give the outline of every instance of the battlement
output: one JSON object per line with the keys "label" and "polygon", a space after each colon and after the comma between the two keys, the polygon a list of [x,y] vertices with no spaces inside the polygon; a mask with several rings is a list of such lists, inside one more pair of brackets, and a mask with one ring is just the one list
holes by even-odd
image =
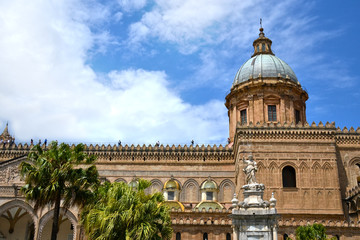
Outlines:
{"label": "battlement", "polygon": [[[140,162],[149,161],[153,161],[157,162],[161,160],[176,161],[184,160],[207,161],[221,161],[225,160],[232,161],[233,157],[232,148],[227,145],[225,146],[220,145],[191,145],[189,146],[185,145],[181,146],[169,145],[137,145],[113,145],[97,144],[95,145],[91,144],[89,145],[85,145],[85,151],[91,154],[96,155],[99,161],[103,161],[107,160],[112,161],[142,161]],[[6,160],[27,155],[34,145],[23,144],[21,143],[17,144],[13,143],[7,143],[0,146],[0,160]],[[46,145],[42,143],[41,148],[46,149]],[[76,144],[72,144],[71,147],[74,148]]]}

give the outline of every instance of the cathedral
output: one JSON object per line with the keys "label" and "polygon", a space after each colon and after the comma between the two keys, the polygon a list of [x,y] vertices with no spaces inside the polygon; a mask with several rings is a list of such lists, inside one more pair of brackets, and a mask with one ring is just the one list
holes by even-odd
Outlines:
{"label": "cathedral", "polygon": [[[337,128],[334,122],[309,123],[306,117],[306,102],[309,97],[291,67],[273,53],[271,40],[265,36],[261,27],[259,36],[253,43],[254,53],[240,68],[236,74],[225,101],[229,119],[229,142],[226,146],[218,145],[201,145],[167,146],[157,144],[153,146],[103,145],[86,145],[86,151],[97,156],[96,166],[103,181],[136,184],[137,179],[142,178],[152,182],[149,193],[157,191],[164,193],[165,203],[170,207],[173,232],[172,240],[234,240],[234,229],[230,215],[232,211],[232,200],[236,198],[242,200],[242,187],[245,183],[244,166],[243,160],[251,155],[257,164],[256,181],[265,185],[264,199],[268,200],[274,196],[277,201],[276,209],[279,216],[277,224],[277,238],[281,240],[289,237],[295,240],[295,229],[299,226],[316,223],[321,223],[326,227],[328,236],[343,240],[350,239],[360,239],[360,128]],[[19,189],[24,184],[19,175],[19,164],[26,159],[33,143],[16,143],[6,126],[0,137],[0,239],[50,239],[53,211],[51,206],[35,211],[31,202],[26,202]],[[79,209],[75,208],[61,210],[59,239],[86,239],[79,223]],[[46,149],[46,143],[41,146]]]}

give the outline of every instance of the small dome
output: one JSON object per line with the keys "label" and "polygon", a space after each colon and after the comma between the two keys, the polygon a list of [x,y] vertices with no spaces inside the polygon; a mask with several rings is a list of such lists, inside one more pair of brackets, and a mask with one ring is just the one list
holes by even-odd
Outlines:
{"label": "small dome", "polygon": [[168,180],[164,185],[164,189],[169,190],[173,190],[175,189],[180,190],[180,185],[177,181],[172,178],[173,179]]}
{"label": "small dome", "polygon": [[254,56],[244,63],[238,71],[233,82],[233,86],[246,81],[252,78],[256,79],[260,76],[263,78],[278,78],[276,77],[288,78],[295,83],[299,83],[296,76],[294,72],[289,65],[279,58],[273,55],[269,54],[260,54]]}
{"label": "small dome", "polygon": [[218,188],[216,182],[212,180],[210,178],[204,182],[201,186],[201,190],[212,189],[216,189]]}
{"label": "small dome", "polygon": [[215,202],[204,201],[200,202],[200,203],[196,205],[195,209],[199,209],[201,211],[204,207],[207,212],[210,208],[213,210],[218,209],[220,210],[224,208],[225,207],[220,204],[221,203]]}
{"label": "small dome", "polygon": [[181,211],[184,211],[185,208],[182,203],[181,203],[177,201],[166,201],[163,203],[161,203],[167,206],[170,210],[173,209],[177,210],[181,209]]}
{"label": "small dome", "polygon": [[137,188],[138,186],[138,182],[135,178],[130,182],[127,184],[132,188]]}

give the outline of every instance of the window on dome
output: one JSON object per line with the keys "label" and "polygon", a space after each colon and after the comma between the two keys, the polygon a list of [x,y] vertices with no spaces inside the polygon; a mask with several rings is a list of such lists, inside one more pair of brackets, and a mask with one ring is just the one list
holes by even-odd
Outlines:
{"label": "window on dome", "polygon": [[283,183],[283,187],[287,187],[294,188],[296,187],[296,173],[294,168],[290,166],[287,166],[283,168],[282,173]]}
{"label": "window on dome", "polygon": [[295,110],[295,118],[296,124],[300,122],[301,121],[300,118],[300,111],[299,110]]}
{"label": "window on dome", "polygon": [[168,200],[174,200],[174,195],[175,197],[174,191],[168,191]]}
{"label": "window on dome", "polygon": [[262,47],[262,51],[265,51],[265,44],[263,42]]}
{"label": "window on dome", "polygon": [[257,49],[256,47],[257,52],[259,52],[259,45],[257,45]]}
{"label": "window on dome", "polygon": [[213,192],[206,192],[206,200],[213,200]]}
{"label": "window on dome", "polygon": [[241,121],[241,125],[243,125],[247,123],[247,110],[245,109],[240,111]]}
{"label": "window on dome", "polygon": [[277,121],[276,106],[277,105],[268,105],[268,121]]}

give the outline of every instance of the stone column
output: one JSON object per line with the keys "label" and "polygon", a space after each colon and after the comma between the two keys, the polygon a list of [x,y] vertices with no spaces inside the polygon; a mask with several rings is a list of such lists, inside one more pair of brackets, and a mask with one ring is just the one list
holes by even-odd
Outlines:
{"label": "stone column", "polygon": [[236,129],[236,107],[237,106],[233,105],[232,104],[230,112],[230,116],[228,117],[230,117],[229,132],[229,137],[231,142],[235,141],[234,140],[235,133]]}
{"label": "stone column", "polygon": [[290,100],[290,106],[289,117],[289,121],[290,123],[294,122],[295,124],[295,120],[294,113],[295,115],[294,105],[294,101],[293,97],[290,97],[289,102]]}
{"label": "stone column", "polygon": [[279,119],[279,120],[282,124],[286,121],[286,117],[285,104],[284,96],[281,96],[280,103]]}
{"label": "stone column", "polygon": [[251,122],[253,122],[253,124],[256,124],[254,117],[254,100],[252,95],[249,95],[248,98],[249,102],[248,109],[248,117],[247,121],[248,119],[248,125]]}

